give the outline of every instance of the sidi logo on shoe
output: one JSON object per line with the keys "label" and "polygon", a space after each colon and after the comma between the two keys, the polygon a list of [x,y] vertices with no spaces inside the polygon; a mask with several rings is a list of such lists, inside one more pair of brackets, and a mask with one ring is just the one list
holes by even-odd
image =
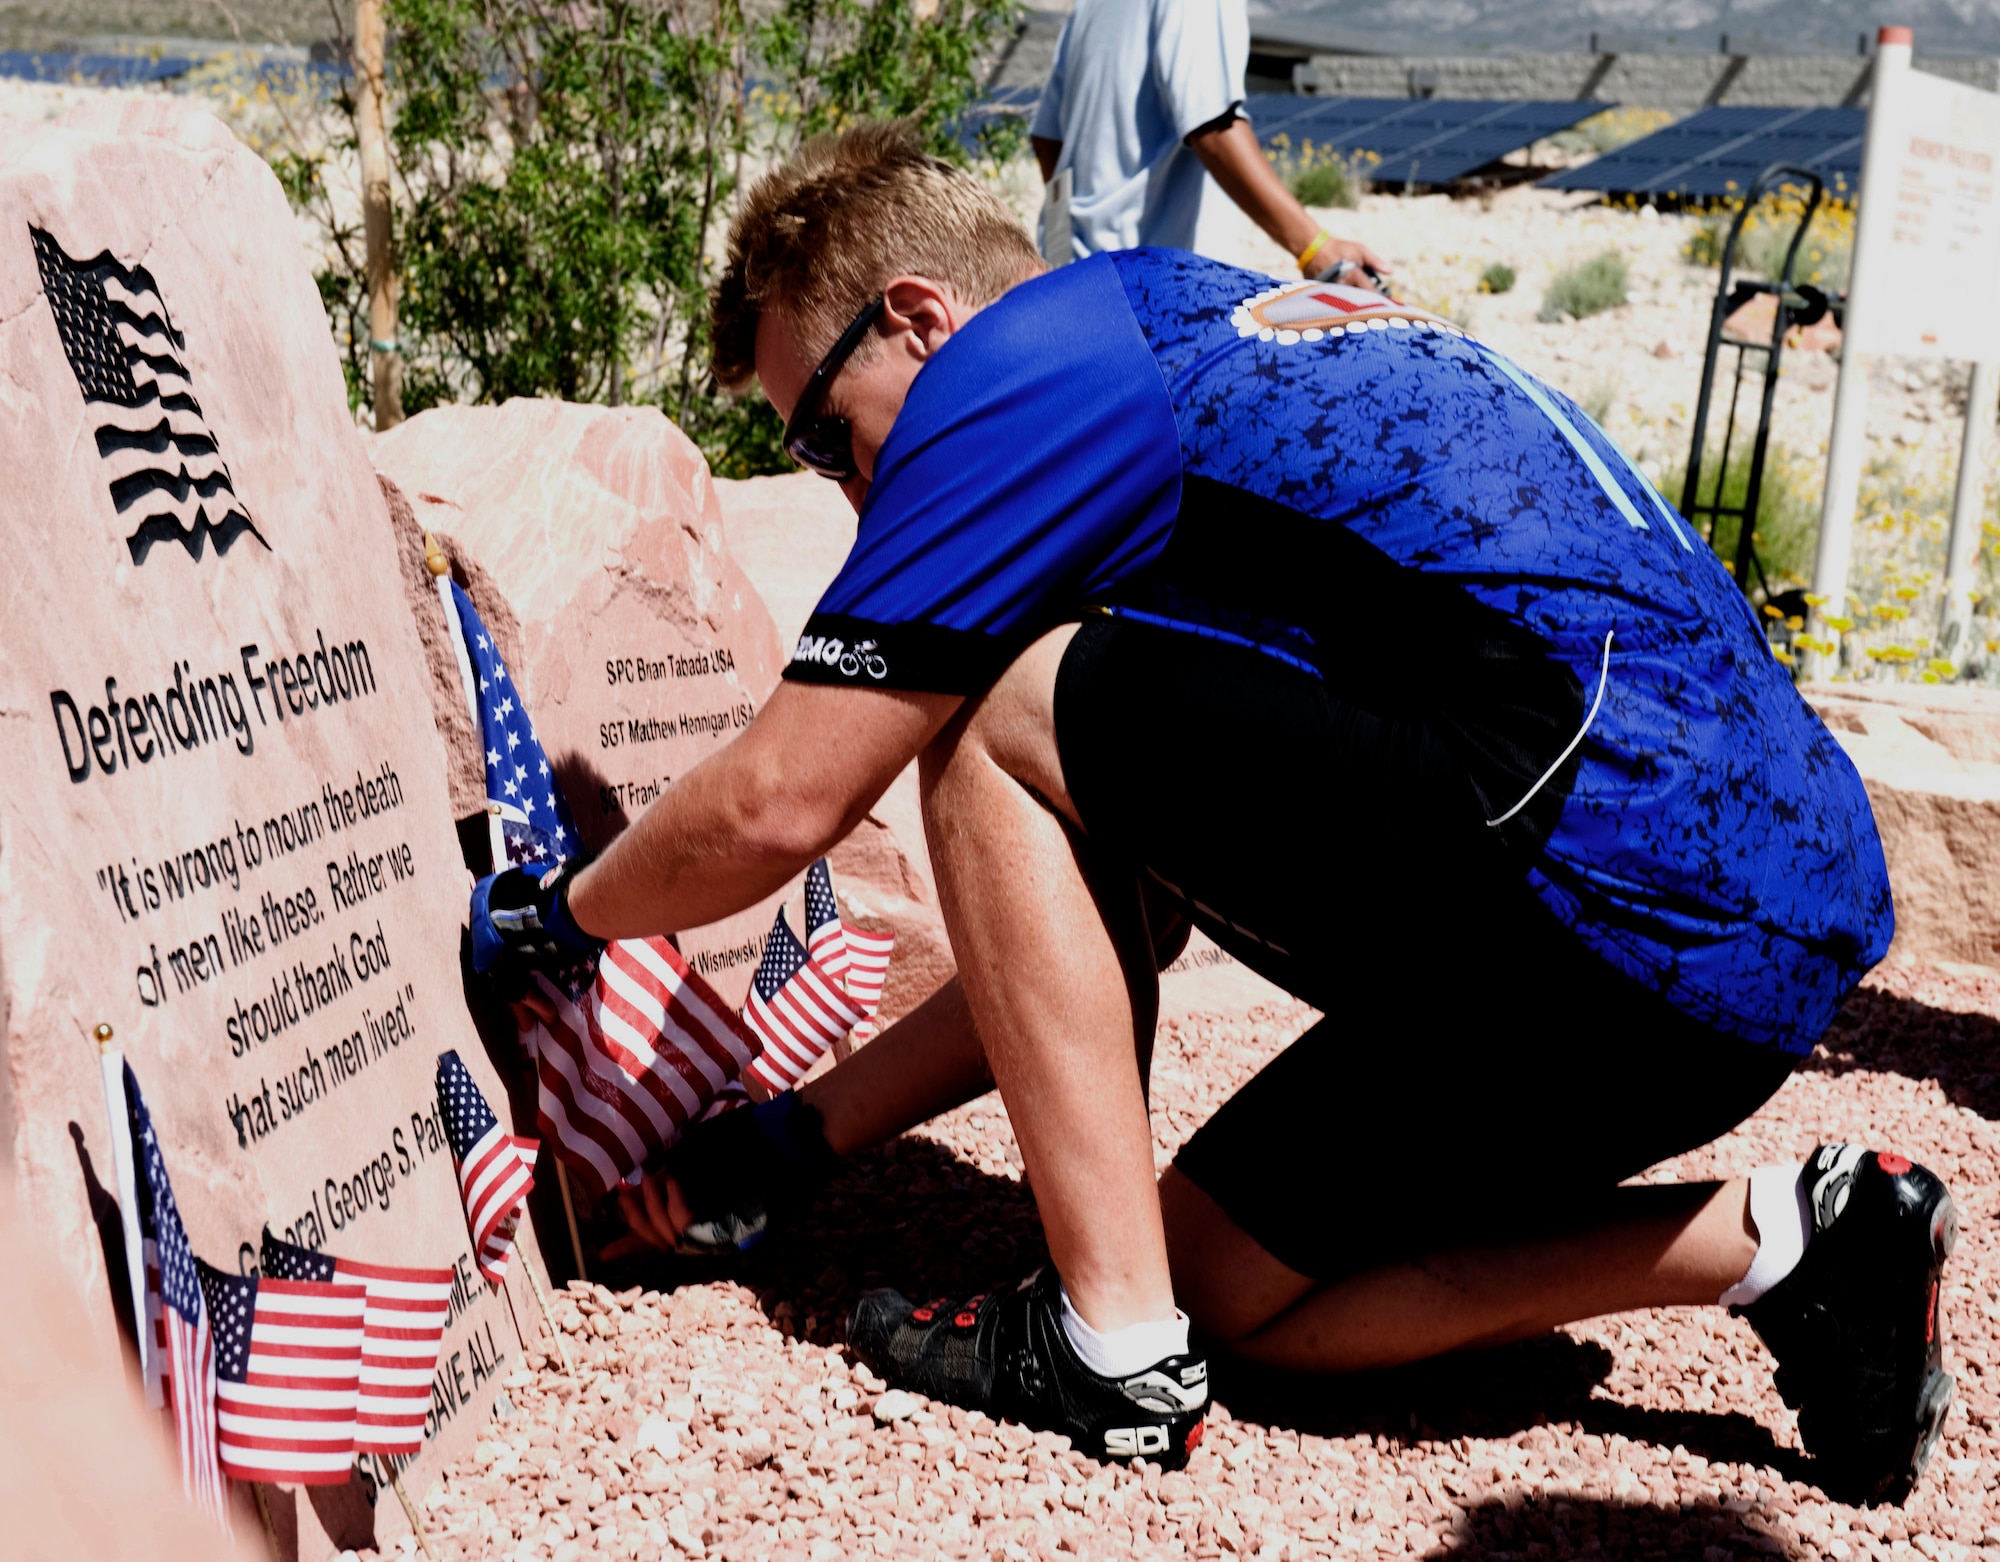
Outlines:
{"label": "sidi logo on shoe", "polygon": [[1136,1457],[1164,1453],[1170,1444],[1169,1428],[1164,1425],[1110,1428],[1104,1432],[1106,1454],[1111,1457]]}

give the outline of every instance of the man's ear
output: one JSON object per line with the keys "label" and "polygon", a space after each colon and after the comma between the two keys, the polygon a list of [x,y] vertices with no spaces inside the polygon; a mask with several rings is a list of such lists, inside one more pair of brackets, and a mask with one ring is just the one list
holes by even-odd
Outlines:
{"label": "man's ear", "polygon": [[885,312],[879,328],[886,337],[902,334],[913,356],[926,359],[938,350],[972,314],[947,285],[919,275],[903,275],[890,280],[883,289]]}

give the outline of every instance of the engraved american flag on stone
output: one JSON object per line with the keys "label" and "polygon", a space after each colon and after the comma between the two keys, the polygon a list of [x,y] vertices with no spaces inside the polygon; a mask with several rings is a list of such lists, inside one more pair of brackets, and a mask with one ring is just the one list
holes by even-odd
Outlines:
{"label": "engraved american flag on stone", "polygon": [[265,542],[234,490],[232,476],[192,389],[183,335],[174,328],[154,277],[144,266],[123,267],[107,251],[88,261],[74,260],[47,231],[29,230],[46,295],[67,357],[86,403],[95,411],[97,447],[134,564],[145,564],[154,543],[177,542],[197,561],[210,540],[220,555],[246,534]]}
{"label": "engraved american flag on stone", "polygon": [[218,1444],[222,1473],[237,1480],[344,1485],[353,1461],[367,1291],[364,1285],[232,1275],[200,1262],[201,1283],[210,1312],[216,1352]]}
{"label": "engraved american flag on stone", "polygon": [[367,1291],[354,1451],[400,1457],[421,1451],[443,1335],[449,1319],[455,1276],[453,1268],[415,1268],[366,1263],[335,1257],[281,1239],[264,1230],[260,1263],[264,1274],[285,1279],[361,1284]]}

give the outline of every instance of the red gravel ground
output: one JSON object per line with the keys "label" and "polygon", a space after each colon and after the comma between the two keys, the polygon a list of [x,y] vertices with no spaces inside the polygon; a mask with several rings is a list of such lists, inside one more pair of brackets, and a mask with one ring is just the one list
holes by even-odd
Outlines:
{"label": "red gravel ground", "polygon": [[[1994,1118],[2000,1117],[2000,976],[1893,967],[1870,979],[1812,1063],[1742,1130],[1652,1175],[1695,1178],[1803,1156],[1820,1139],[1849,1138],[1906,1152],[1944,1175],[1960,1201],[1962,1241],[1946,1275],[1947,1362],[1960,1393],[1929,1475],[1905,1509],[1855,1510],[1819,1494],[1755,1335],[1717,1309],[1676,1309],[1598,1319],[1516,1347],[1299,1395],[1219,1365],[1210,1433],[1185,1473],[1099,1467],[1054,1438],[883,1390],[838,1344],[841,1317],[859,1290],[881,1282],[936,1293],[1021,1274],[1040,1258],[1039,1236],[1004,1113],[992,1097],[855,1164],[806,1220],[730,1274],[655,1268],[622,1291],[578,1286],[557,1302],[580,1378],[531,1355],[485,1441],[421,1499],[440,1555],[467,1558],[690,1557],[825,1559],[862,1556],[1487,1557],[1495,1559],[1772,1556],[2000,1558],[2000,1410],[1986,1360],[2000,1301]],[[1309,1022],[1309,1010],[1287,1005],[1235,1021],[1187,1020],[1166,1026],[1157,1054],[1155,1118],[1161,1164],[1220,1100]]]}

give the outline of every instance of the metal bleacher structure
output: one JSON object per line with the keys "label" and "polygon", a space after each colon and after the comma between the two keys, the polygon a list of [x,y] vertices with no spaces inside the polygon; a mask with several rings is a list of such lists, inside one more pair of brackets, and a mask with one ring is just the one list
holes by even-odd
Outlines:
{"label": "metal bleacher structure", "polygon": [[1540,181],[1541,188],[1595,192],[1648,198],[1739,199],[1765,168],[1782,163],[1808,168],[1820,175],[1833,196],[1850,195],[1859,188],[1867,112],[1857,108],[1791,108],[1719,106],[1702,110],[1626,146]]}
{"label": "metal bleacher structure", "polygon": [[1539,140],[1572,127],[1611,106],[1595,100],[1523,101],[1334,97],[1265,92],[1248,96],[1245,107],[1262,145],[1282,145],[1297,154],[1305,145],[1345,158],[1364,155],[1372,159],[1364,171],[1373,184],[1440,185],[1455,182]]}

